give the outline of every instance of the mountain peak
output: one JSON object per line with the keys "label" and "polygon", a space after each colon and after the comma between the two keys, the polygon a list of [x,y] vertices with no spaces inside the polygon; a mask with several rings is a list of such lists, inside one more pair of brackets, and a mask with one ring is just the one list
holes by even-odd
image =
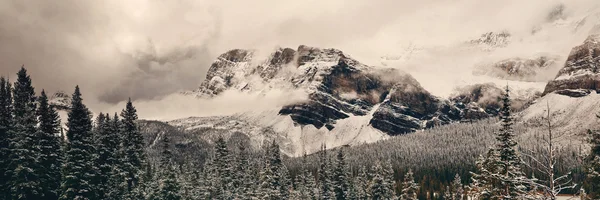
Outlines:
{"label": "mountain peak", "polygon": [[[600,35],[596,34],[592,34],[586,39],[582,45],[573,48],[563,68],[558,73],[555,79],[549,82],[546,86],[544,93],[545,94],[556,92],[560,94],[572,94],[572,92],[564,91],[561,90],[593,90],[598,91],[600,88],[600,75],[597,67],[600,65]],[[582,92],[578,92],[576,96],[580,96]]]}

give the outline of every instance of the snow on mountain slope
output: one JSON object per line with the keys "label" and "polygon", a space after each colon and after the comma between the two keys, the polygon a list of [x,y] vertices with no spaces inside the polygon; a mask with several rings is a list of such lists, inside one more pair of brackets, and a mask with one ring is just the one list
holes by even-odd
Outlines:
{"label": "snow on mountain slope", "polygon": [[547,106],[549,106],[551,115],[552,123],[555,132],[568,135],[584,135],[588,129],[595,129],[600,128],[600,124],[597,119],[596,115],[600,113],[600,95],[594,91],[585,97],[573,97],[552,93],[546,95],[541,98],[536,100],[536,102],[521,113],[519,115],[524,123],[528,124],[531,128],[546,129],[544,124],[547,117]]}
{"label": "snow on mountain slope", "polygon": [[329,147],[335,147],[345,145],[352,145],[375,142],[389,137],[388,135],[374,128],[369,125],[370,116],[352,116],[338,121],[339,128],[334,129],[330,131],[324,127],[318,129],[313,126],[299,126],[288,116],[278,115],[278,110],[269,110],[271,111],[253,112],[249,112],[231,116],[199,117],[193,117],[169,121],[168,124],[180,128],[185,132],[200,135],[198,136],[207,141],[214,141],[218,136],[229,137],[235,133],[243,133],[249,137],[252,145],[257,148],[274,140],[280,144],[282,152],[290,156],[300,156],[306,153],[313,153],[319,150],[321,145],[324,144]]}

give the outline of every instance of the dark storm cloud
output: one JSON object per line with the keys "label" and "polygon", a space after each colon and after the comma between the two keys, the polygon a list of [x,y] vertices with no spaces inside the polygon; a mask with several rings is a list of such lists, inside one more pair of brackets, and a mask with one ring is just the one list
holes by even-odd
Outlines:
{"label": "dark storm cloud", "polygon": [[[380,56],[400,52],[405,44],[427,45],[452,44],[471,39],[484,32],[506,29],[517,35],[521,32],[529,34],[534,26],[548,22],[547,15],[562,1],[565,7],[560,12],[560,19],[570,19],[582,10],[597,8],[598,0],[533,0],[529,1],[515,0],[498,1],[466,0],[424,0],[420,1],[400,0],[318,0],[296,1],[265,0],[257,1],[233,0],[177,0],[169,1],[147,0],[115,0],[93,1],[71,0],[48,1],[26,0],[5,0],[0,2],[0,75],[13,76],[23,63],[30,71],[36,87],[51,90],[71,90],[77,84],[82,87],[86,100],[98,103],[115,103],[130,97],[141,100],[155,99],[178,91],[194,89],[201,83],[210,64],[219,54],[234,48],[250,48],[260,50],[265,57],[275,46],[294,47],[303,44],[312,46],[340,48],[362,62],[373,64]],[[414,62],[425,75],[417,77],[424,86],[437,85],[450,73],[437,73],[442,69],[448,68],[448,62],[433,63],[443,56],[454,61],[454,55],[432,55],[432,59]],[[473,59],[468,57],[467,62],[455,64],[464,68],[472,66]],[[564,38],[555,33],[554,38]],[[529,49],[541,49],[536,45]]]}

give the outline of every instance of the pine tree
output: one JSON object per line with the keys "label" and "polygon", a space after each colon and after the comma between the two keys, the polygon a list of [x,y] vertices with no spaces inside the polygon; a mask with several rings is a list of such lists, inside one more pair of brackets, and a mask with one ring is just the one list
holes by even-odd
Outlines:
{"label": "pine tree", "polygon": [[331,165],[329,161],[329,159],[326,153],[326,146],[322,144],[321,150],[319,153],[319,159],[318,180],[318,184],[320,189],[319,192],[320,199],[333,199],[335,196],[333,189],[333,185],[331,179]]}
{"label": "pine tree", "polygon": [[337,200],[343,200],[348,199],[348,195],[351,185],[350,187],[350,182],[348,180],[350,175],[349,174],[349,170],[345,160],[345,156],[342,149],[339,149],[338,152],[336,159],[335,168],[333,172],[333,180],[334,186],[335,196]]}
{"label": "pine tree", "polygon": [[499,190],[496,186],[500,185],[498,179],[493,175],[498,173],[498,168],[497,163],[499,162],[499,158],[494,148],[490,148],[485,156],[480,156],[477,160],[476,165],[478,173],[471,172],[472,178],[471,177],[472,182],[469,188],[469,195],[473,198],[478,199],[480,198],[485,199],[489,199],[494,196],[498,196]]}
{"label": "pine tree", "polygon": [[280,154],[279,146],[274,140],[266,150],[265,157],[265,164],[263,169],[260,173],[260,177],[261,181],[260,186],[260,191],[259,198],[270,199],[285,199],[290,197],[289,191],[291,184],[288,175],[287,168],[283,165]]}
{"label": "pine tree", "polygon": [[62,163],[61,152],[61,139],[59,135],[61,127],[58,114],[48,103],[48,99],[44,90],[42,90],[41,95],[38,99],[38,108],[37,112],[39,123],[39,131],[38,129],[39,139],[38,144],[41,151],[39,161],[42,166],[40,172],[44,197],[44,199],[52,200],[58,198],[60,186],[61,174],[60,172]]}
{"label": "pine tree", "polygon": [[259,184],[259,188],[257,192],[257,198],[260,199],[264,199],[268,200],[273,199],[279,199],[280,195],[279,190],[275,190],[272,188],[272,184],[274,177],[274,173],[272,172],[268,162],[265,162],[265,165],[262,166],[262,169],[259,174],[260,183]]}
{"label": "pine tree", "polygon": [[[182,194],[182,199],[191,200],[198,200],[202,199],[203,195],[201,190],[202,186],[201,181],[201,174],[198,167],[193,164],[183,164],[181,171],[180,179]],[[244,195],[237,199],[244,199]]]}
{"label": "pine tree", "polygon": [[454,200],[462,200],[463,196],[464,190],[462,183],[461,178],[458,174],[456,174],[454,179],[452,182],[450,189],[451,195],[451,199]]}
{"label": "pine tree", "polygon": [[245,142],[240,142],[238,145],[239,154],[236,156],[235,167],[235,177],[234,181],[235,195],[237,199],[250,199],[253,195],[254,181],[251,173],[248,150]]}
{"label": "pine tree", "polygon": [[9,146],[10,152],[9,165],[7,171],[7,177],[10,182],[8,186],[12,199],[43,199],[44,191],[40,174],[43,170],[40,160],[40,147],[37,142],[39,141],[39,136],[37,128],[38,121],[36,115],[36,99],[34,89],[31,84],[31,80],[25,69],[22,68],[17,74],[18,78],[14,85],[13,95],[14,99],[13,110],[14,124],[9,134],[13,138]]}
{"label": "pine tree", "polygon": [[113,145],[117,146],[113,151],[114,160],[113,161],[111,176],[108,183],[109,187],[108,196],[109,199],[119,199],[124,198],[127,193],[127,186],[124,161],[124,149],[121,134],[122,127],[121,122],[117,113],[115,113],[111,119],[108,114],[105,115],[106,129],[106,133],[111,134],[104,139],[108,140],[110,138],[114,138],[109,145],[105,146],[108,148]]}
{"label": "pine tree", "polygon": [[446,188],[444,192],[443,199],[446,200],[454,200],[453,197],[453,196],[450,186],[446,186]]}
{"label": "pine tree", "polygon": [[385,194],[389,195],[385,197],[388,199],[396,199],[395,189],[394,174],[393,168],[390,160],[388,160],[384,163],[383,167],[384,173],[384,178],[385,184],[387,188],[386,191],[389,191]]}
{"label": "pine tree", "polygon": [[167,134],[163,134],[162,142],[162,150],[161,155],[159,179],[157,181],[159,184],[158,190],[153,199],[168,200],[181,200],[180,190],[180,186],[181,187],[177,181],[172,162],[173,158],[172,152],[170,150],[169,145],[170,141]]}
{"label": "pine tree", "polygon": [[121,131],[122,137],[121,141],[122,153],[122,159],[121,164],[125,179],[128,198],[136,198],[131,195],[136,195],[132,192],[141,184],[140,180],[143,175],[146,163],[146,158],[144,150],[144,142],[143,137],[139,131],[136,121],[138,119],[137,112],[130,98],[129,99],[124,110],[122,110],[121,115],[122,120],[121,123]]}
{"label": "pine tree", "polygon": [[[115,189],[112,184],[113,184],[119,180],[112,180],[117,179],[116,168],[119,163],[119,144],[120,142],[118,133],[111,123],[114,123],[114,120],[110,118],[110,115],[100,113],[97,118],[95,132],[95,142],[98,155],[97,164],[101,175],[98,178],[99,182],[98,184],[100,193],[99,198],[108,198],[115,193],[110,191]],[[112,196],[112,198],[117,198],[117,196]]]}
{"label": "pine tree", "polygon": [[498,173],[499,177],[499,184],[497,188],[501,189],[500,198],[509,199],[519,198],[525,194],[526,186],[522,183],[526,182],[524,175],[521,169],[522,161],[516,150],[517,143],[515,139],[516,136],[513,129],[513,118],[511,114],[511,104],[508,87],[507,87],[502,99],[503,105],[500,112],[501,129],[496,138],[499,142],[496,146],[499,157],[498,167],[499,169]]}
{"label": "pine tree", "polygon": [[216,194],[217,198],[222,199],[229,199],[233,197],[233,190],[234,192],[233,182],[232,158],[226,144],[225,140],[220,136],[215,143],[215,158],[214,163],[216,170],[218,189]]}
{"label": "pine tree", "polygon": [[354,187],[355,189],[356,187],[357,199],[362,200],[366,200],[370,198],[370,181],[370,177],[369,177],[366,169],[365,166],[361,166],[359,169],[357,176],[355,178],[354,183]]}
{"label": "pine tree", "polygon": [[[586,177],[584,186],[587,193],[588,198],[593,199],[600,199],[600,132],[596,131],[588,131],[590,137],[589,141],[591,148],[589,155],[585,158],[585,162],[584,166],[585,166]],[[597,116],[600,118],[600,115]]]}
{"label": "pine tree", "polygon": [[93,139],[91,114],[87,107],[83,104],[79,87],[77,86],[72,96],[71,109],[68,115],[67,125],[68,129],[66,135],[68,140],[67,147],[66,158],[63,167],[63,172],[61,188],[62,193],[60,199],[66,200],[77,199],[97,199],[96,188],[93,188],[92,181],[96,179],[97,171],[95,167],[95,161],[96,157]]}
{"label": "pine tree", "polygon": [[401,199],[406,200],[416,200],[417,198],[417,194],[419,187],[414,181],[413,172],[409,169],[404,178],[402,185],[402,192]]}
{"label": "pine tree", "polygon": [[370,185],[370,197],[375,200],[386,199],[387,196],[389,196],[388,186],[386,185],[385,174],[383,167],[380,161],[377,161],[374,166],[373,166],[371,171],[372,173],[372,179]]}
{"label": "pine tree", "polygon": [[9,147],[12,136],[9,134],[12,126],[13,126],[12,107],[12,87],[8,80],[7,81],[4,77],[0,77],[0,199],[9,199],[9,189],[10,185],[8,185],[9,178],[5,172],[7,172],[9,165],[10,151]]}
{"label": "pine tree", "polygon": [[[294,191],[294,195],[292,199],[299,199],[316,200],[317,198],[315,192],[315,187],[314,176],[309,172],[307,168],[303,166],[302,169],[301,173],[296,177],[296,184],[295,182],[296,187]],[[306,163],[306,154],[304,154],[303,159],[303,163]]]}
{"label": "pine tree", "polygon": [[217,170],[214,163],[216,158],[212,157],[205,162],[202,174],[202,181],[203,179],[201,191],[204,195],[203,194],[204,199],[217,199],[222,192],[223,191],[219,191],[222,189],[220,182],[218,178]]}

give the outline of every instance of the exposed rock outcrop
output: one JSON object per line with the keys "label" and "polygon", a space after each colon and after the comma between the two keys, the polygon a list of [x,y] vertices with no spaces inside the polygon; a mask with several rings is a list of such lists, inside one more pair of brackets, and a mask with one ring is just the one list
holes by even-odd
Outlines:
{"label": "exposed rock outcrop", "polygon": [[[546,94],[557,91],[563,91],[562,93],[566,95],[574,94],[573,93],[564,91],[581,89],[584,90],[593,90],[598,91],[600,84],[600,75],[598,72],[598,67],[600,63],[600,35],[591,35],[586,39],[582,45],[573,48],[563,68],[558,73],[555,79],[549,82],[545,87],[544,94]],[[582,93],[579,93],[574,95],[577,96]]]}
{"label": "exposed rock outcrop", "polygon": [[267,60],[255,63],[253,51],[236,49],[221,55],[212,65],[204,82],[192,94],[202,97],[212,97],[230,89],[253,92],[266,92],[274,88],[306,91],[309,97],[306,101],[285,106],[279,111],[279,115],[289,115],[297,125],[312,125],[318,129],[325,128],[331,130],[336,128],[336,121],[354,116],[370,116],[370,126],[391,135],[397,135],[453,122],[480,119],[497,114],[493,107],[480,107],[479,99],[466,98],[458,100],[449,100],[434,96],[427,91],[410,75],[395,69],[383,69],[366,66],[337,49],[323,49],[301,46],[296,50],[285,48],[277,49]]}

